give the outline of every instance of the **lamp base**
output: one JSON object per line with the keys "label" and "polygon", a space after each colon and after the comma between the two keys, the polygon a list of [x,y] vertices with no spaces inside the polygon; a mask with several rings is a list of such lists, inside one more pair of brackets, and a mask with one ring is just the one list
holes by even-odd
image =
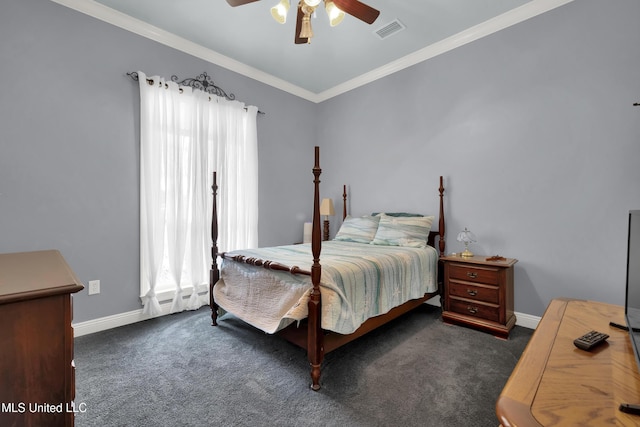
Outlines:
{"label": "lamp base", "polygon": [[472,252],[467,249],[461,253],[462,258],[463,257],[472,257],[475,255]]}
{"label": "lamp base", "polygon": [[329,220],[325,218],[323,226],[323,241],[328,241],[329,239],[330,230],[329,227]]}

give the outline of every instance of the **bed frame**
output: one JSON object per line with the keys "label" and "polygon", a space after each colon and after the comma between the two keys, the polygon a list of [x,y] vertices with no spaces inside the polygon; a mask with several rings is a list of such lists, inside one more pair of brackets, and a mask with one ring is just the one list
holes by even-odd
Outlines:
{"label": "bed frame", "polygon": [[[213,198],[211,231],[212,243],[211,253],[213,259],[211,268],[209,289],[212,325],[217,327],[218,307],[213,297],[213,289],[220,277],[217,261],[217,257],[228,259],[268,269],[310,276],[313,287],[308,304],[308,316],[305,323],[299,326],[295,323],[277,333],[284,338],[306,350],[311,369],[311,388],[316,391],[320,389],[320,380],[321,366],[324,355],[417,307],[429,299],[442,293],[440,272],[438,272],[438,292],[424,294],[421,298],[410,300],[384,314],[368,319],[354,333],[346,335],[321,329],[321,292],[320,285],[321,271],[320,258],[322,235],[320,216],[320,193],[319,188],[321,169],[319,163],[319,147],[315,147],[315,161],[313,169],[314,181],[314,203],[311,246],[313,258],[313,263],[310,271],[303,270],[296,266],[288,266],[272,261],[246,257],[239,255],[234,256],[218,252],[217,241],[218,237],[217,204],[216,200],[217,190],[216,172],[213,172]],[[445,254],[445,226],[443,202],[444,187],[442,177],[440,177],[439,198],[439,230],[430,232],[428,244],[435,247],[435,240],[437,235],[439,254]],[[346,217],[346,184],[343,193],[344,204],[343,217]]]}

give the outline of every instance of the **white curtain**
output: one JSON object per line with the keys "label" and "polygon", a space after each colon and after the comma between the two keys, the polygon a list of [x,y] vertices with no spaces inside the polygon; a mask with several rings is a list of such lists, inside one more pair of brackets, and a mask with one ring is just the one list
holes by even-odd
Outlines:
{"label": "white curtain", "polygon": [[256,122],[257,108],[178,85],[157,76],[148,79],[143,72],[138,72],[141,106],[141,295],[144,301],[144,313],[153,316],[160,314],[158,293],[169,288],[173,290],[171,312],[184,311],[183,297],[184,287],[192,287],[192,292],[186,308],[194,310],[207,303],[197,293],[207,289],[208,271],[211,261],[211,195],[212,171],[217,171],[218,183],[219,248],[223,251],[257,247],[258,191],[257,139]]}

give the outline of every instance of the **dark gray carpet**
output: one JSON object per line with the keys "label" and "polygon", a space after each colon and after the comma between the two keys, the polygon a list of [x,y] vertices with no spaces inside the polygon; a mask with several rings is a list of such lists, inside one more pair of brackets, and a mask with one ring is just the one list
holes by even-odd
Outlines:
{"label": "dark gray carpet", "polygon": [[392,426],[496,426],[495,402],[533,331],[517,326],[507,341],[497,339],[488,334],[463,327],[442,324],[439,307],[424,306],[327,355],[323,365],[320,392],[309,390],[309,369],[304,351],[275,336],[266,335],[229,315],[220,318],[219,327],[211,327],[208,306],[194,312],[185,312],[77,338],[75,342],[76,381],[76,405],[83,403],[86,411],[76,415],[76,426]]}

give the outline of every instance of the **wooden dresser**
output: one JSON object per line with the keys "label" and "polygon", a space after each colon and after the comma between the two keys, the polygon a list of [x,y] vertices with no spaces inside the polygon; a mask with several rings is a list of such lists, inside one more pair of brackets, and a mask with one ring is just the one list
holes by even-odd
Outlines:
{"label": "wooden dresser", "polygon": [[0,365],[0,426],[72,426],[74,421],[75,375],[73,363],[72,294],[84,288],[58,251],[45,251],[5,254],[0,254],[0,346],[1,350]]}
{"label": "wooden dresser", "polygon": [[[620,403],[640,404],[640,376],[628,332],[610,326],[609,321],[625,325],[624,307],[597,302],[565,299],[554,299],[549,305],[497,401],[496,408],[497,417],[503,427],[578,426],[640,426],[640,415],[631,415],[618,410]],[[589,351],[581,350],[575,347],[572,340],[592,330],[610,334],[607,342]]]}
{"label": "wooden dresser", "polygon": [[452,256],[442,256],[439,261],[444,264],[444,289],[443,320],[448,323],[455,323],[469,326],[489,332],[500,338],[507,338],[511,329],[515,326],[516,320],[514,313],[514,266],[518,260],[509,258],[495,261],[487,261],[487,256],[474,256],[470,257]]}

